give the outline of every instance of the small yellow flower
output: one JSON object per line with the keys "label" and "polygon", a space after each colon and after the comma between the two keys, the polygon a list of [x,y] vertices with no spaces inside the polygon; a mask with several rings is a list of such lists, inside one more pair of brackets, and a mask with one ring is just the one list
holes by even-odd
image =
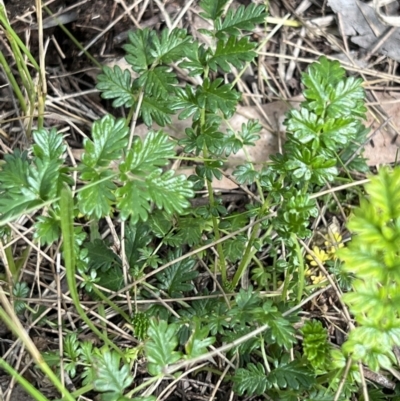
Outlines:
{"label": "small yellow flower", "polygon": [[344,245],[342,241],[342,236],[337,232],[333,232],[325,236],[326,240],[324,244],[325,244],[329,258],[329,259],[334,260],[336,259],[336,251],[339,249],[344,247]]}
{"label": "small yellow flower", "polygon": [[324,262],[330,259],[329,255],[323,250],[316,246],[314,246],[313,249],[312,248],[315,258],[312,256],[313,255],[307,255],[306,258],[307,259],[310,261],[309,264],[311,266],[318,266],[318,264],[315,259],[316,257],[317,260],[322,264],[324,264]]}
{"label": "small yellow flower", "polygon": [[320,272],[316,275],[312,275],[310,276],[311,280],[314,285],[318,284],[325,280],[325,276],[320,273],[322,272]]}

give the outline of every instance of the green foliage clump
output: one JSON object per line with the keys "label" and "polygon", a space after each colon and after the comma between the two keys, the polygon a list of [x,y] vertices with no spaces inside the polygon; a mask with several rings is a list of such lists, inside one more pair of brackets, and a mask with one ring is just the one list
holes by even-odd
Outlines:
{"label": "green foliage clump", "polygon": [[344,351],[355,360],[363,362],[376,371],[380,368],[389,368],[397,361],[392,348],[400,345],[400,296],[398,291],[400,284],[400,258],[399,254],[400,244],[400,205],[400,170],[397,166],[393,171],[383,167],[376,176],[372,177],[366,187],[367,197],[361,200],[360,207],[356,209],[348,224],[349,229],[353,232],[354,236],[348,247],[340,251],[340,256],[344,262],[343,269],[354,276],[352,291],[344,295],[344,299],[355,318],[357,327],[350,332],[349,337],[343,347]]}
{"label": "green foliage clump", "polygon": [[303,335],[303,341],[302,345],[304,354],[315,371],[321,370],[324,371],[330,364],[330,354],[331,348],[328,342],[327,331],[322,325],[320,321],[312,320],[306,322],[301,331]]}
{"label": "green foliage clump", "polygon": [[[43,215],[34,217],[35,240],[50,246],[62,239],[67,278],[72,299],[82,320],[105,344],[99,348],[68,333],[64,342],[64,368],[73,380],[79,378],[87,391],[97,391],[105,401],[154,400],[154,395],[132,398],[155,383],[198,361],[213,360],[212,347],[221,346],[228,358],[237,357],[237,369],[226,376],[239,396],[263,396],[279,400],[349,399],[357,393],[356,376],[350,376],[340,398],[336,397],[345,360],[341,352],[332,350],[326,330],[319,321],[305,322],[301,329],[296,329],[298,305],[313,291],[306,278],[301,241],[311,236],[311,226],[319,211],[313,194],[351,170],[366,171],[364,158],[353,154],[366,139],[364,93],[361,80],[347,76],[340,64],[322,57],[302,74],[305,100],[298,109],[291,110],[286,117],[287,136],[284,151],[257,167],[249,159],[232,172],[238,184],[255,188],[256,197],[237,210],[229,210],[214,190],[211,181],[222,178],[225,158],[255,144],[262,127],[258,121],[248,121],[236,132],[222,124],[235,114],[241,95],[234,84],[221,76],[244,68],[257,57],[257,46],[249,34],[266,19],[265,6],[254,4],[229,10],[229,0],[202,0],[199,4],[211,27],[200,31],[211,40],[206,46],[182,29],[163,29],[159,34],[149,29],[132,31],[124,48],[129,69],[104,67],[97,84],[103,98],[112,100],[112,106],[127,108],[126,119],[107,115],[93,124],[90,137],[84,140],[82,161],[74,168],[69,167],[62,134],[41,129],[34,132],[32,152],[18,152],[5,156],[0,177],[0,212],[3,225],[18,215],[45,208]],[[354,290],[345,297],[360,327],[353,331],[343,349],[355,359],[361,359],[374,368],[389,367],[393,360],[392,347],[398,343],[397,300],[398,198],[399,173],[382,171],[369,187],[370,201],[364,201],[349,227],[359,234],[342,254],[346,271],[355,275]],[[131,329],[136,343],[123,349],[116,345],[115,332],[100,331],[83,311],[77,291],[78,286],[99,303],[97,309],[106,329],[108,307],[124,321],[121,327]],[[181,141],[170,137],[161,128],[171,123],[173,115],[192,121]],[[187,178],[172,171],[169,161],[181,157],[195,165],[194,173]],[[23,284],[14,287],[16,313],[25,312],[28,287]],[[116,292],[125,292],[137,302],[132,316],[113,299]],[[103,222],[113,220],[124,228],[111,239],[101,237]],[[134,135],[137,118],[150,128],[144,139]],[[207,194],[207,203],[194,207],[191,202],[197,190]],[[132,367],[140,360],[147,362],[138,380]],[[194,80],[182,83],[177,79],[176,66]],[[216,280],[202,283],[201,271],[214,272]],[[61,359],[53,351],[45,359],[55,367]],[[141,309],[139,301],[151,306]],[[76,273],[83,278],[77,285]],[[300,345],[297,334],[304,336]],[[177,145],[183,153],[177,156]]]}

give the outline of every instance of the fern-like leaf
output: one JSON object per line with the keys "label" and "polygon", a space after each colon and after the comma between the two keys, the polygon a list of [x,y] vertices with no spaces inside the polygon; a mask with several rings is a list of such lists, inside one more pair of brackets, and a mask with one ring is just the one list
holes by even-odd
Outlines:
{"label": "fern-like leaf", "polygon": [[236,372],[233,378],[234,384],[234,390],[238,395],[242,395],[247,394],[248,396],[261,395],[270,387],[269,383],[266,377],[265,370],[264,366],[260,363],[255,364],[249,363],[246,368],[239,368]]}
{"label": "fern-like leaf", "polygon": [[126,388],[130,386],[133,380],[133,377],[130,371],[129,365],[125,364],[121,367],[121,357],[117,353],[110,351],[106,351],[100,356],[93,358],[94,381],[94,388],[98,391],[108,393],[112,393],[116,396],[121,396]]}
{"label": "fern-like leaf", "polygon": [[220,67],[225,72],[230,72],[231,70],[230,64],[239,69],[243,68],[244,62],[251,62],[256,56],[256,52],[254,51],[255,43],[250,42],[246,36],[239,39],[231,35],[227,41],[219,40],[214,54],[208,61],[211,70],[216,71]]}
{"label": "fern-like leaf", "polygon": [[159,66],[155,68],[150,70],[149,70],[142,74],[138,80],[138,85],[144,88],[146,94],[150,95],[156,98],[166,99],[171,93],[173,89],[173,85],[177,83],[177,80],[175,74],[171,72],[169,68],[163,66]]}
{"label": "fern-like leaf", "polygon": [[98,81],[96,88],[102,91],[101,97],[104,99],[114,99],[112,105],[114,107],[119,107],[121,106],[130,107],[134,104],[135,98],[132,88],[132,79],[130,71],[126,70],[123,71],[117,64],[113,69],[107,66],[103,67],[103,73],[98,75]]}
{"label": "fern-like leaf", "polygon": [[116,119],[110,115],[106,115],[100,120],[94,122],[92,128],[92,141],[87,138],[84,142],[85,153],[82,158],[82,162],[89,167],[108,167],[112,161],[117,161],[121,156],[123,151],[127,144],[128,138],[128,128],[126,125],[126,121],[122,119]]}
{"label": "fern-like leaf", "polygon": [[147,70],[151,66],[155,59],[155,57],[152,53],[152,44],[156,35],[156,31],[146,28],[142,30],[137,30],[133,32],[129,32],[129,43],[123,46],[124,50],[127,52],[126,61],[130,64],[132,68],[136,73],[141,74]]}
{"label": "fern-like leaf", "polygon": [[151,375],[155,376],[161,373],[168,365],[176,362],[181,358],[182,354],[175,350],[178,345],[177,331],[178,326],[174,324],[167,325],[169,324],[165,321],[161,321],[157,323],[155,319],[151,319],[148,331],[148,339],[145,345],[145,352],[148,362],[148,370]]}
{"label": "fern-like leaf", "polygon": [[[195,259],[186,259],[170,266],[156,276],[159,282],[159,288],[167,291],[170,297],[175,298],[183,296],[183,293],[190,291],[194,288],[192,282],[198,275],[198,271],[194,270],[196,263]],[[173,260],[180,256],[182,252],[178,251],[173,253],[171,251],[169,254],[168,260]]]}
{"label": "fern-like leaf", "polygon": [[219,17],[216,22],[215,27],[217,32],[217,36],[223,38],[227,35],[238,36],[241,32],[241,30],[245,30],[250,31],[254,30],[256,24],[263,23],[266,16],[264,5],[251,4],[246,7],[242,5],[236,10],[232,9],[228,10],[225,18]]}
{"label": "fern-like leaf", "polygon": [[217,20],[217,18],[221,17],[224,11],[224,9],[229,0],[201,0],[199,4],[200,8],[205,11],[200,13],[201,16],[207,19],[209,19],[213,21]]}

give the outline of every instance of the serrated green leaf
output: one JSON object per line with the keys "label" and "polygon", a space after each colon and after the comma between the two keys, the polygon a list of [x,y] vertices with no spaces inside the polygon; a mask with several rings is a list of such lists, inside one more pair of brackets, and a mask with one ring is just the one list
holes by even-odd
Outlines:
{"label": "serrated green leaf", "polygon": [[157,210],[155,210],[151,215],[148,222],[151,229],[157,238],[162,238],[167,235],[170,230],[171,230],[172,226],[171,218],[168,215],[168,214],[163,211]]}
{"label": "serrated green leaf", "polygon": [[99,275],[96,283],[100,286],[108,289],[113,292],[117,292],[121,290],[124,286],[124,276],[120,265],[114,265],[109,269],[105,272]]}
{"label": "serrated green leaf", "polygon": [[331,353],[330,355],[331,348],[328,342],[328,335],[327,330],[323,327],[321,322],[316,320],[312,320],[306,322],[301,331],[303,335],[303,351],[314,370],[323,369],[331,363]]}
{"label": "serrated green leaf", "polygon": [[37,197],[45,201],[56,197],[57,195],[58,184],[60,163],[58,160],[47,160],[49,159],[42,160],[38,158],[35,160],[36,168],[31,168],[28,180],[30,187],[37,195]]}
{"label": "serrated green leaf", "polygon": [[110,115],[106,115],[100,120],[94,122],[92,128],[92,140],[86,139],[84,143],[85,152],[82,157],[82,161],[86,166],[94,168],[97,167],[108,167],[111,162],[116,161],[121,157],[123,151],[127,145],[128,141],[128,134],[129,130],[124,119],[116,119]]}
{"label": "serrated green leaf", "polygon": [[217,46],[213,56],[208,61],[210,69],[216,71],[220,68],[227,73],[231,71],[230,64],[239,69],[243,68],[245,62],[251,62],[256,56],[254,49],[256,45],[250,42],[249,41],[248,37],[243,37],[239,39],[231,35],[227,41],[221,40],[217,41]]}
{"label": "serrated green leaf", "polygon": [[0,196],[0,211],[3,219],[11,216],[16,216],[21,213],[30,208],[43,202],[39,201],[34,193],[28,190],[21,190],[21,193],[18,195],[4,195]]}
{"label": "serrated green leaf", "polygon": [[128,262],[131,267],[137,265],[140,260],[140,250],[146,248],[150,242],[151,242],[152,238],[149,226],[146,224],[141,222],[137,224],[129,220],[129,224],[126,225],[125,234],[125,254]]}
{"label": "serrated green leaf", "polygon": [[296,340],[295,337],[295,331],[290,322],[284,318],[279,316],[274,316],[274,318],[268,320],[270,328],[266,333],[266,336],[269,342],[273,343],[277,343],[279,346],[283,347],[288,350],[292,347]]}
{"label": "serrated green leaf", "polygon": [[50,208],[48,216],[39,216],[36,218],[34,238],[40,239],[41,244],[45,245],[49,245],[60,238],[61,231],[59,218]]}
{"label": "serrated green leaf", "polygon": [[302,365],[300,361],[295,360],[295,361],[286,364],[282,364],[275,369],[271,371],[268,376],[268,380],[271,384],[275,384],[281,389],[291,389],[295,390],[308,389],[315,383],[315,376],[314,372],[310,371],[307,367]]}
{"label": "serrated green leaf", "polygon": [[290,115],[286,123],[288,130],[293,133],[294,138],[303,144],[307,144],[309,142],[318,138],[323,122],[316,114],[304,108],[300,110],[291,110]]}
{"label": "serrated green leaf", "polygon": [[102,239],[96,239],[92,242],[86,242],[85,247],[88,251],[87,255],[89,267],[90,268],[104,272],[110,269],[114,262],[119,262],[119,261],[117,256]]}
{"label": "serrated green leaf", "polygon": [[245,250],[247,239],[244,235],[238,235],[237,237],[226,241],[223,243],[224,247],[224,252],[225,256],[231,263],[235,263],[243,257]]}
{"label": "serrated green leaf", "polygon": [[207,229],[208,222],[198,218],[199,217],[184,217],[179,219],[177,236],[180,240],[180,244],[186,243],[190,246],[196,245],[200,242],[203,231]]}
{"label": "serrated green leaf", "polygon": [[14,302],[13,304],[15,313],[18,315],[24,312],[26,308],[26,302],[23,300],[18,298],[28,298],[30,291],[30,290],[26,282],[18,282],[14,284],[13,289]]}
{"label": "serrated green leaf", "polygon": [[81,178],[89,181],[90,185],[88,184],[78,192],[78,207],[82,214],[95,217],[99,219],[106,216],[110,215],[111,211],[116,199],[114,193],[116,186],[111,180],[114,175],[112,171],[106,170],[99,173],[93,169],[84,169]]}
{"label": "serrated green leaf", "polygon": [[[340,63],[332,63],[330,62],[326,63],[326,58],[321,57],[318,63],[314,63],[309,66],[307,72],[302,74],[302,81],[306,88],[304,91],[304,95],[307,100],[307,108],[315,112],[318,116],[322,116],[329,103],[329,98],[334,86],[344,78],[344,69],[340,67]],[[330,80],[330,75],[332,75],[334,79]],[[339,64],[339,68],[337,68],[337,64]]]}
{"label": "serrated green leaf", "polygon": [[264,366],[259,362],[256,364],[250,363],[244,368],[238,368],[233,378],[234,386],[234,390],[237,394],[241,396],[245,394],[252,396],[257,395],[261,395],[271,386],[267,379]]}
{"label": "serrated green leaf", "polygon": [[[12,154],[5,155],[3,164],[0,173],[0,212],[4,217],[18,214],[31,207],[42,202],[56,197],[58,192],[59,187],[62,181],[68,181],[68,177],[63,172],[61,155],[65,152],[61,141],[62,137],[54,129],[50,134],[43,130],[36,132],[35,137],[39,142],[34,149],[37,154],[32,164],[28,159],[26,151],[22,153],[17,150]],[[43,138],[47,134],[49,138]]]}
{"label": "serrated green leaf", "polygon": [[171,119],[170,115],[174,114],[174,103],[168,100],[162,100],[155,97],[145,96],[143,100],[141,105],[140,114],[144,122],[148,127],[152,126],[153,120],[160,126],[164,126],[171,123]]}
{"label": "serrated green leaf", "polygon": [[204,44],[200,44],[197,42],[193,42],[191,46],[186,49],[185,59],[179,63],[179,67],[187,69],[189,72],[189,76],[203,75],[202,74],[207,65],[209,56],[211,54],[211,50],[208,48],[206,48]]}
{"label": "serrated green leaf", "polygon": [[240,184],[251,184],[259,177],[259,173],[254,168],[254,166],[250,163],[245,163],[244,165],[240,165],[236,167],[233,173],[233,175]]}
{"label": "serrated green leaf", "polygon": [[35,143],[33,146],[33,151],[34,155],[42,160],[59,160],[63,155],[66,151],[66,145],[63,144],[63,139],[61,134],[57,133],[57,129],[52,128],[49,133],[46,129],[41,129],[33,131],[33,138]]}
{"label": "serrated green leaf", "polygon": [[207,109],[214,114],[219,108],[226,118],[230,118],[234,113],[236,109],[236,106],[240,98],[240,94],[236,91],[228,84],[223,84],[223,79],[218,77],[215,81],[211,81],[207,78],[203,82],[199,96],[198,95],[199,104],[205,103]]}
{"label": "serrated green leaf", "polygon": [[[166,291],[172,299],[182,297],[184,292],[190,292],[194,287],[192,282],[198,275],[198,271],[194,269],[197,261],[188,258],[182,261],[175,263],[156,275],[159,282],[158,287]],[[181,251],[174,252],[169,252],[168,261],[171,261],[182,255]]]}
{"label": "serrated green leaf", "polygon": [[132,223],[137,223],[139,220],[146,221],[151,208],[150,203],[150,197],[146,183],[138,181],[129,181],[122,187],[117,189],[116,193],[117,199],[117,206],[120,211],[120,217],[123,221],[130,217]]}
{"label": "serrated green leaf", "polygon": [[236,9],[230,8],[224,18],[220,17],[216,20],[215,26],[218,37],[225,37],[226,35],[239,36],[242,30],[253,31],[256,25],[264,22],[266,15],[264,5],[251,4],[246,7],[242,5]]}
{"label": "serrated green leaf", "polygon": [[153,47],[152,54],[160,63],[170,64],[178,61],[185,57],[191,45],[191,37],[187,36],[187,31],[184,29],[175,28],[171,31],[168,29],[164,29],[161,33],[161,37],[155,36],[153,40]]}
{"label": "serrated green leaf", "polygon": [[330,103],[327,109],[327,116],[333,118],[338,118],[344,116],[357,116],[365,118],[365,114],[367,110],[364,105],[365,95],[364,89],[362,87],[362,80],[359,78],[350,77],[345,80],[339,82],[333,89],[330,95]]}
{"label": "serrated green leaf", "polygon": [[113,99],[112,106],[116,108],[121,106],[132,107],[135,101],[135,97],[132,88],[132,78],[130,70],[123,70],[116,64],[113,69],[106,66],[103,67],[103,73],[97,76],[98,81],[96,88],[102,92],[100,96],[104,99]]}
{"label": "serrated green leaf", "polygon": [[116,352],[110,351],[106,351],[100,356],[93,357],[94,382],[93,383],[95,390],[102,392],[110,392],[122,395],[124,390],[132,384],[133,377],[128,364],[123,364],[121,368],[121,357]]}
{"label": "serrated green leaf", "polygon": [[322,186],[327,181],[332,181],[337,174],[336,161],[334,158],[329,158],[322,154],[316,156],[306,147],[301,148],[297,147],[293,151],[292,158],[285,163],[287,170],[292,172],[292,173],[296,179],[301,179],[315,183]]}
{"label": "serrated green leaf", "polygon": [[215,160],[211,162],[207,162],[205,165],[200,165],[196,166],[196,173],[199,177],[204,178],[205,178],[210,182],[212,182],[214,177],[219,180],[223,179],[222,178],[222,174],[221,170],[223,166],[223,162],[220,160]]}
{"label": "serrated green leaf", "polygon": [[186,353],[185,358],[194,358],[203,355],[208,352],[208,347],[216,341],[215,337],[209,337],[209,332],[210,330],[208,326],[201,327],[201,324],[198,318],[196,320],[190,336],[185,345],[185,349]]}
{"label": "serrated green leaf", "polygon": [[379,169],[379,174],[371,178],[370,183],[366,185],[366,189],[369,195],[371,204],[375,207],[377,212],[379,211],[381,221],[389,221],[393,219],[398,219],[400,216],[400,205],[397,203],[400,199],[400,170],[397,168],[391,171],[387,168]]}
{"label": "serrated green leaf", "polygon": [[144,88],[145,93],[156,98],[167,99],[170,95],[174,88],[174,85],[178,82],[174,73],[167,67],[163,66],[159,66],[155,68],[147,71],[142,74],[138,79],[138,85]]}
{"label": "serrated green leaf", "polygon": [[200,115],[200,109],[204,106],[199,103],[198,98],[198,93],[191,85],[187,85],[183,88],[176,88],[176,96],[173,100],[173,108],[177,110],[184,109],[179,115],[179,120],[183,120],[188,118],[193,115],[194,122],[198,120]]}
{"label": "serrated green leaf", "polygon": [[250,120],[246,123],[248,124],[243,123],[240,131],[239,134],[243,142],[243,145],[251,146],[255,146],[255,142],[260,138],[259,134],[262,128],[261,124],[256,120]]}
{"label": "serrated green leaf", "polygon": [[152,45],[157,32],[148,28],[142,30],[138,29],[133,32],[129,32],[129,43],[123,46],[124,50],[127,52],[126,61],[131,65],[133,70],[139,74],[145,72],[148,68],[154,62],[155,58],[152,54]]}
{"label": "serrated green leaf", "polygon": [[347,117],[349,118],[326,119],[323,125],[321,139],[326,147],[331,150],[337,150],[338,146],[345,147],[352,141],[357,133],[358,127],[358,121],[353,118]]}
{"label": "serrated green leaf", "polygon": [[346,71],[341,65],[339,61],[335,60],[328,60],[326,56],[322,56],[318,59],[318,63],[314,63],[309,66],[307,73],[311,75],[318,73],[322,77],[326,79],[333,87],[345,78]]}
{"label": "serrated green leaf", "polygon": [[79,354],[79,356],[84,363],[89,364],[91,363],[94,355],[95,355],[94,350],[94,346],[92,342],[87,340],[80,343]]}
{"label": "serrated green leaf", "polygon": [[258,292],[254,291],[252,286],[245,290],[241,288],[235,299],[236,305],[232,307],[228,314],[232,320],[232,323],[235,323],[236,327],[242,327],[246,326],[251,323],[254,319],[254,313],[261,304],[261,300]]}
{"label": "serrated green leaf", "polygon": [[181,353],[175,350],[178,345],[177,331],[179,327],[175,324],[168,325],[168,323],[162,320],[158,322],[154,319],[151,319],[148,331],[148,339],[145,345],[145,352],[148,362],[148,370],[151,375],[156,376],[160,374],[168,365],[177,362],[181,357]]}
{"label": "serrated green leaf", "polygon": [[200,15],[205,18],[214,21],[218,18],[221,17],[224,11],[225,7],[229,0],[201,0],[199,4],[200,8],[205,12],[201,12]]}
{"label": "serrated green leaf", "polygon": [[21,152],[18,148],[11,154],[6,154],[2,157],[4,162],[1,166],[0,177],[0,191],[9,191],[18,193],[21,188],[29,188],[28,178],[29,174],[30,164],[27,157],[27,152]]}
{"label": "serrated green leaf", "polygon": [[174,144],[164,132],[160,130],[161,131],[151,131],[148,133],[143,142],[140,137],[135,137],[132,147],[126,158],[126,163],[124,164],[123,171],[128,170],[133,174],[137,174],[140,172],[150,173],[160,167],[167,165],[169,161],[169,159],[175,157]]}
{"label": "serrated green leaf", "polygon": [[159,170],[150,175],[146,180],[147,187],[152,201],[155,203],[158,208],[163,209],[168,213],[171,214],[175,212],[182,213],[186,208],[190,206],[189,198],[193,197],[192,185],[190,181],[188,181],[184,175],[175,176],[173,171],[171,170],[161,175],[160,176],[161,170]]}

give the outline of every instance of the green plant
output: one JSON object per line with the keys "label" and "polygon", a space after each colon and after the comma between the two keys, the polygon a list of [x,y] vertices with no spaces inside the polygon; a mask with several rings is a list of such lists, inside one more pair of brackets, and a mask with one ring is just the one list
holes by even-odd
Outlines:
{"label": "green plant", "polygon": [[400,346],[399,292],[400,278],[398,270],[400,265],[399,250],[400,230],[399,226],[400,212],[399,206],[400,194],[400,170],[397,166],[393,171],[382,167],[377,176],[371,177],[370,183],[366,185],[367,198],[361,200],[360,207],[356,209],[348,224],[349,229],[354,233],[354,237],[348,247],[340,251],[340,256],[344,262],[343,269],[354,276],[353,285],[353,291],[344,295],[344,299],[355,318],[357,325],[350,333],[347,341],[343,346],[345,353],[355,360],[363,362],[377,372],[380,368],[389,369],[397,363],[393,350],[395,346]]}
{"label": "green plant", "polygon": [[[222,129],[222,123],[234,115],[241,94],[221,75],[243,69],[257,57],[257,47],[248,34],[267,17],[265,7],[257,4],[225,10],[229,0],[201,0],[202,17],[210,22],[210,28],[200,31],[211,39],[209,45],[202,44],[182,29],[164,29],[160,34],[148,29],[133,31],[125,48],[130,69],[104,68],[97,85],[105,99],[112,99],[113,106],[128,108],[127,119],[107,115],[93,124],[91,137],[85,140],[83,158],[76,168],[68,167],[62,134],[41,129],[34,132],[32,152],[18,151],[5,156],[0,175],[0,209],[2,226],[21,214],[43,211],[41,215],[34,215],[34,241],[42,246],[62,242],[63,257],[70,294],[80,319],[103,343],[98,347],[70,333],[68,322],[64,322],[64,370],[81,386],[71,395],[75,397],[94,391],[101,394],[103,400],[152,400],[155,385],[165,378],[180,378],[185,367],[223,355],[226,360],[237,358],[237,368],[225,376],[239,395],[263,395],[279,400],[335,399],[349,399],[358,392],[357,375],[349,375],[345,387],[341,383],[344,355],[333,350],[322,323],[314,320],[301,325],[298,313],[311,297],[316,287],[308,282],[302,241],[312,236],[311,225],[318,212],[315,193],[338,178],[351,181],[350,170],[367,171],[363,157],[352,155],[365,140],[367,132],[362,122],[366,112],[362,80],[347,76],[340,64],[323,57],[308,67],[302,78],[305,99],[298,110],[291,110],[286,118],[287,138],[283,154],[276,155],[259,168],[248,161],[236,168],[234,175],[239,185],[253,185],[257,196],[243,208],[231,212],[214,192],[212,181],[221,178],[224,161],[233,153],[256,142],[262,125],[256,121],[248,121],[239,132]],[[176,141],[159,129],[151,129],[154,122],[161,126],[169,124],[173,114],[192,121],[182,140]],[[121,327],[128,328],[135,341],[133,345],[124,349],[118,345],[118,333],[108,331],[110,309]],[[24,298],[28,286],[17,283],[18,271],[16,264],[10,263],[8,282],[14,296]],[[196,165],[195,173],[188,178],[169,169],[170,160],[178,158]],[[81,304],[78,286],[96,302],[96,325]],[[190,200],[204,188],[209,200],[205,206],[193,207]],[[139,118],[150,128],[145,138],[135,137],[135,128]],[[143,372],[133,381],[133,367],[143,357],[149,378]],[[102,238],[103,220],[116,227],[113,237]],[[174,66],[196,80],[185,84],[179,83]],[[45,359],[53,366],[60,365],[59,352],[49,352]],[[227,374],[206,363],[198,367],[222,377]],[[122,291],[133,305],[119,305],[115,299]],[[204,289],[200,283],[200,271],[208,277]],[[334,260],[332,245],[327,246],[330,261]],[[14,306],[22,311],[25,305],[21,301]],[[321,258],[311,255],[317,267]],[[253,286],[245,283],[246,276],[251,277]],[[149,307],[141,307],[139,301],[148,301]],[[261,259],[261,251],[267,252],[268,259]],[[9,233],[4,230],[4,239],[9,242]],[[300,343],[295,334],[303,334]]]}

